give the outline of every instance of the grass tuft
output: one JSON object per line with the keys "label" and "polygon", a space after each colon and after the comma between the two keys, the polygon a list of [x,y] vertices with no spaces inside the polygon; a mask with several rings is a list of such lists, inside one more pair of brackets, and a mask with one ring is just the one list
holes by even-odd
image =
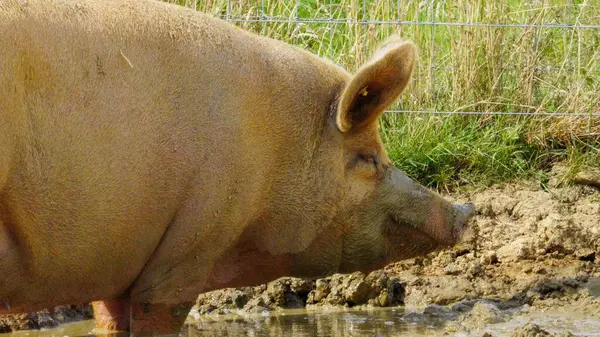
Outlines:
{"label": "grass tuft", "polygon": [[[414,41],[420,48],[420,60],[409,88],[392,109],[409,110],[444,111],[598,113],[600,109],[600,30],[576,26],[600,23],[600,4],[595,1],[575,0],[571,2],[560,0],[524,1],[452,0],[423,1],[401,0],[229,0],[170,0],[175,3],[220,17],[249,20],[235,24],[251,31],[291,43],[333,60],[352,72],[366,61],[381,40],[394,33]],[[511,180],[544,176],[554,162],[563,161],[569,165],[565,179],[590,166],[600,167],[600,117],[586,117],[434,115],[406,113],[389,113],[383,117],[381,132],[391,157],[399,167],[424,184],[439,189],[451,189],[465,185],[486,185]],[[576,28],[403,24],[389,23],[400,21],[547,25],[556,24],[571,24]],[[252,22],[262,17],[275,18],[279,22]],[[329,19],[348,19],[343,23],[330,23]],[[303,19],[323,22],[301,22]]]}

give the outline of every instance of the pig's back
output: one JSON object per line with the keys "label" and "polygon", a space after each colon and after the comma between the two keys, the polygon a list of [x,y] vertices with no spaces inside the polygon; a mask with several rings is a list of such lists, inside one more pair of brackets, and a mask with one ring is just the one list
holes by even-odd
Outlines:
{"label": "pig's back", "polygon": [[204,180],[206,194],[218,197],[236,166],[234,160],[245,152],[242,127],[244,111],[263,94],[257,82],[247,80],[265,73],[264,64],[239,61],[251,57],[256,50],[236,47],[236,43],[262,40],[219,21],[193,12],[158,2],[88,1],[73,2],[53,1],[11,1],[0,3],[0,169],[0,232],[4,238],[0,243],[0,297],[9,301],[16,311],[20,304],[31,303],[43,307],[53,303],[74,303],[115,296],[128,288],[147,262],[187,195],[189,185]]}

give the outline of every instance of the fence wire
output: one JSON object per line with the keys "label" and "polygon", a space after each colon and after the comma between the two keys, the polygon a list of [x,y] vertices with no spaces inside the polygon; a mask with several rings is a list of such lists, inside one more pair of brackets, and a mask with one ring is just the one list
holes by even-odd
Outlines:
{"label": "fence wire", "polygon": [[[435,89],[436,79],[436,70],[450,71],[461,71],[455,67],[436,66],[435,31],[436,27],[461,27],[512,28],[526,29],[534,31],[534,42],[532,48],[538,48],[538,39],[537,34],[540,29],[561,29],[569,31],[580,31],[589,30],[600,36],[600,24],[583,24],[573,18],[573,0],[568,0],[566,6],[570,23],[509,23],[487,22],[461,22],[437,21],[435,15],[435,8],[436,0],[427,0],[419,2],[428,3],[430,16],[426,21],[400,20],[400,0],[398,0],[398,20],[379,20],[375,18],[369,18],[367,14],[367,0],[357,0],[362,2],[362,19],[348,17],[344,18],[335,18],[333,14],[334,0],[323,0],[328,1],[329,13],[328,17],[318,18],[301,18],[297,9],[294,16],[268,15],[267,0],[260,0],[260,15],[251,15],[247,13],[242,16],[233,16],[232,11],[232,4],[239,0],[227,0],[226,13],[216,16],[233,23],[260,23],[264,32],[265,24],[276,23],[286,23],[295,25],[295,32],[299,31],[300,25],[307,24],[322,24],[328,26],[329,41],[328,54],[331,58],[333,54],[332,41],[337,25],[376,25],[407,26],[416,25],[430,28],[430,38],[429,53],[431,53],[431,62],[429,66],[418,65],[419,68],[428,70],[431,79],[428,90],[432,93]],[[385,113],[400,113],[438,115],[482,115],[497,116],[504,115],[511,116],[574,117],[583,117],[592,118],[600,117],[600,111],[584,113],[580,112],[533,112],[517,111],[513,112],[503,111],[449,111],[388,109]],[[600,69],[593,69],[562,65],[537,67],[533,68],[536,73],[549,72],[557,70],[581,71],[594,74],[600,74]],[[515,67],[502,67],[501,71],[520,71]],[[295,8],[300,6],[305,0],[294,0]],[[297,45],[299,41],[299,34],[296,33],[295,41]],[[533,0],[535,6],[538,0]],[[598,99],[600,106],[600,91]],[[196,0],[194,0],[194,7],[196,7]]]}
{"label": "fence wire", "polygon": [[[345,19],[308,18],[296,19],[296,20],[280,16],[249,16],[241,18],[231,18],[226,20],[235,23],[296,23],[300,24],[304,23],[309,24],[345,24],[352,25],[356,24],[369,25],[409,25],[432,26],[445,26],[468,27],[494,27],[517,28],[528,28],[532,29],[536,28],[589,29],[600,29],[600,25],[584,24],[530,24],[506,23],[450,22],[422,21],[405,21],[367,20]],[[221,19],[226,19],[227,15],[218,15]]]}

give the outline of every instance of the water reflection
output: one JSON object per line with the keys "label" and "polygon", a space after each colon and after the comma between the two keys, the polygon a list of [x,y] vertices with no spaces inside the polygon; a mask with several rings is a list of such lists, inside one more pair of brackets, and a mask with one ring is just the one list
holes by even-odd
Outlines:
{"label": "water reflection", "polygon": [[52,337],[75,336],[85,336],[92,335],[95,324],[95,320],[89,320],[64,324],[63,324],[55,328],[50,329],[38,330],[26,330],[9,333],[0,334],[0,337]]}
{"label": "water reflection", "polygon": [[[188,318],[188,322],[181,331],[180,336],[187,337],[213,336],[217,337],[234,336],[291,336],[295,337],[344,336],[409,336],[430,334],[436,330],[417,325],[404,322],[402,318],[405,312],[402,308],[357,310],[353,309],[329,311],[288,310],[266,314],[246,315],[242,316],[238,315],[207,317],[206,316],[195,319]],[[128,337],[128,332],[112,333],[105,333],[94,329],[94,320],[64,324],[54,329],[44,330],[21,331],[7,334],[0,334],[0,337],[54,337],[75,336]]]}
{"label": "water reflection", "polygon": [[[463,337],[482,336],[486,331],[497,337],[511,336],[515,329],[529,322],[536,323],[551,333],[559,334],[567,330],[577,336],[600,336],[600,320],[596,317],[584,317],[580,314],[573,315],[565,312],[546,312],[514,317],[506,322],[484,326],[471,333],[466,331],[454,332],[445,332],[443,319],[437,321],[430,316],[416,315],[426,320],[415,320],[414,312],[408,314],[401,308],[386,308],[361,310],[352,309],[331,311],[288,310],[262,315],[197,316],[191,315],[179,336],[184,337],[219,336],[217,337],[234,336],[260,337],[265,336],[319,337],[326,336],[394,336],[398,337],[411,336],[442,336],[449,335]],[[0,337],[54,337],[77,336],[119,337],[130,337],[128,332],[106,333],[94,329],[94,320],[79,322],[64,324],[54,329],[22,331],[0,335]]]}
{"label": "water reflection", "polygon": [[[195,319],[188,318],[188,322],[181,331],[180,336],[187,337],[213,336],[217,337],[234,336],[295,336],[301,337],[308,336],[409,336],[429,334],[436,331],[425,327],[404,322],[402,318],[405,312],[402,308],[386,308],[382,309],[354,310],[356,309],[323,311],[291,310],[253,315],[205,316]],[[95,330],[94,320],[64,324],[54,329],[22,331],[0,335],[0,337],[54,337],[75,336],[128,337],[128,332],[111,333]]]}
{"label": "water reflection", "polygon": [[295,336],[301,337],[324,336],[395,336],[420,335],[434,332],[426,327],[409,324],[401,320],[405,311],[399,308],[391,309],[384,309],[359,311],[355,310],[323,312],[308,312],[304,310],[293,311],[248,317],[232,316],[224,319],[212,320],[208,318],[202,318],[191,324],[186,325],[182,333],[184,337],[213,336]]}

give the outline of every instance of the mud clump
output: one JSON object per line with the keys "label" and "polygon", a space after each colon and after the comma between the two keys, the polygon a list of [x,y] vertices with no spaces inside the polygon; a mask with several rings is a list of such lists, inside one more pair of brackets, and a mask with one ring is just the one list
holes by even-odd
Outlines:
{"label": "mud clump", "polygon": [[359,272],[347,275],[336,275],[316,281],[314,290],[309,293],[306,304],[314,306],[341,305],[345,306],[368,305],[377,307],[399,305],[403,302],[405,292],[403,283],[400,279],[393,277],[382,271],[378,271],[367,275]]}
{"label": "mud clump", "polygon": [[504,185],[456,198],[474,201],[478,208],[478,214],[472,225],[476,234],[472,240],[458,247],[388,266],[385,270],[407,282],[405,305],[448,304],[465,299],[484,298],[510,299],[519,298],[527,303],[534,297],[561,296],[576,292],[586,282],[588,277],[599,271],[595,253],[600,247],[600,231],[597,225],[600,221],[600,205],[598,192],[592,188],[580,186],[568,187],[545,191],[535,187]]}
{"label": "mud clump", "polygon": [[470,311],[465,315],[460,317],[459,321],[467,330],[472,331],[490,324],[494,324],[504,322],[506,321],[506,314],[495,305],[492,303],[480,302],[476,302]]}
{"label": "mud clump", "polygon": [[4,315],[0,315],[0,333],[6,333],[20,330],[45,329],[55,328],[61,324],[89,319],[93,318],[93,312],[90,305],[73,305],[71,306],[60,306],[56,307],[52,310],[45,310],[37,312],[24,314]]}
{"label": "mud clump", "polygon": [[524,326],[516,329],[517,330],[513,333],[512,337],[548,337],[552,335],[546,331],[535,324],[528,324]]}
{"label": "mud clump", "polygon": [[339,274],[316,280],[317,281],[285,277],[260,286],[221,290],[199,295],[197,302],[198,314],[225,314],[235,312],[256,313],[280,309],[322,306],[342,306],[351,307],[360,305],[379,306],[390,306],[403,304],[404,295],[404,284],[400,279],[391,277],[383,271],[379,271],[366,275],[360,272],[345,275]]}
{"label": "mud clump", "polygon": [[537,325],[532,323],[528,323],[528,324],[516,329],[514,333],[510,337],[564,337],[575,336],[567,331],[557,335],[549,333],[549,332],[543,329]]}

